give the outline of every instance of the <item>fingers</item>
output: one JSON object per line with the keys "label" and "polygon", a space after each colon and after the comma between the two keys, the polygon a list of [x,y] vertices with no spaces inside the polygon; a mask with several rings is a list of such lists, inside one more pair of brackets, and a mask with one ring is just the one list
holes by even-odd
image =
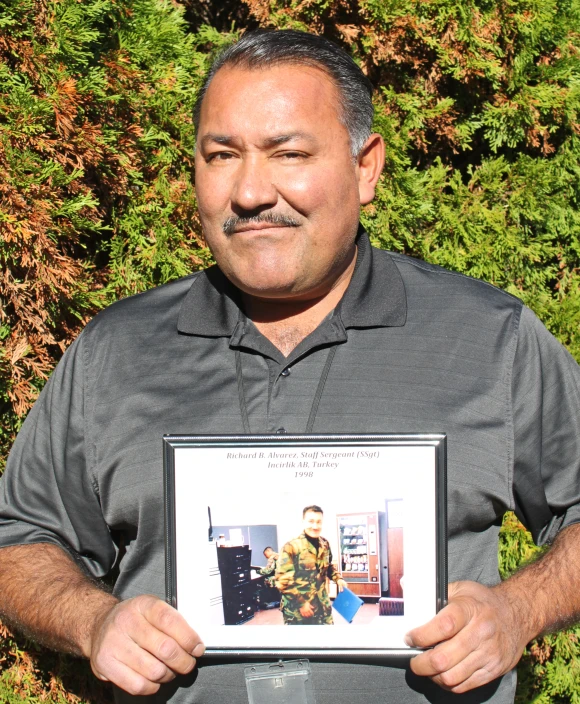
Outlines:
{"label": "fingers", "polygon": [[[168,682],[175,678],[175,673],[149,653],[127,639],[121,643],[115,657],[101,659],[94,663],[93,668],[94,673],[99,679],[123,684],[123,689],[134,694],[151,694],[157,691],[161,683]],[[106,676],[99,668],[106,669]]]}
{"label": "fingers", "polygon": [[476,651],[482,656],[481,647],[485,638],[484,634],[475,628],[465,628],[454,637],[444,642],[414,658],[411,662],[411,668],[416,674],[435,678],[446,672],[454,671],[455,677],[461,672],[462,676],[456,679],[455,684],[461,682],[473,673],[474,669],[469,670],[469,664],[476,664],[471,657],[472,652]]}
{"label": "fingers", "polygon": [[[458,684],[449,686],[450,691],[456,694],[460,694],[481,686],[492,681],[504,673],[500,671],[491,669],[487,666],[483,666],[476,670],[469,677]],[[450,679],[455,679],[452,674]]]}
{"label": "fingers", "polygon": [[442,687],[455,693],[462,693],[491,681],[512,669],[520,658],[525,640],[518,631],[517,622],[512,613],[510,602],[503,601],[498,591],[476,583],[462,582],[450,587],[450,603],[430,622],[408,633],[406,639],[409,645],[425,648],[434,647],[412,659],[410,665],[413,672],[418,675],[429,677]]}
{"label": "fingers", "polygon": [[[463,693],[475,687],[481,686],[491,681],[503,673],[497,668],[493,666],[493,658],[480,651],[469,652],[463,657],[448,657],[447,653],[435,652],[444,646],[438,646],[431,652],[434,656],[428,666],[424,663],[417,665],[416,661],[428,653],[426,653],[411,660],[411,668],[415,674],[426,674],[427,670],[431,672],[430,678],[444,689],[457,693]],[[455,665],[451,664],[456,661]]]}
{"label": "fingers", "polygon": [[418,628],[411,630],[405,637],[405,642],[412,647],[425,648],[433,646],[451,638],[461,631],[467,624],[471,617],[470,610],[466,604],[462,603],[451,603],[443,609],[430,621],[426,624]]}
{"label": "fingers", "polygon": [[198,635],[185,621],[177,611],[156,597],[142,596],[118,604],[111,610],[98,629],[91,652],[91,665],[97,677],[114,683],[129,693],[137,695],[155,693],[161,684],[169,681],[179,674],[187,674],[195,667],[196,659],[204,653],[204,647]]}
{"label": "fingers", "polygon": [[205,649],[198,635],[177,611],[166,603],[158,599],[152,599],[151,601],[139,602],[138,607],[144,618],[153,628],[143,633],[143,637],[147,639],[141,645],[167,665],[181,674],[190,671],[192,656],[200,657]]}
{"label": "fingers", "polygon": [[[182,648],[178,642],[165,631],[153,625],[144,618],[136,618],[133,614],[129,614],[119,620],[119,625],[125,628],[128,636],[128,641],[144,653],[143,660],[146,654],[150,654],[153,660],[157,660],[164,671],[168,668],[174,672],[184,674],[190,671],[195,663],[193,656]],[[155,676],[152,680],[157,680],[159,676]]]}
{"label": "fingers", "polygon": [[122,689],[132,695],[141,696],[152,695],[158,691],[160,684],[152,682],[147,678],[141,675],[119,661],[113,661],[107,676],[96,669],[92,667],[94,673],[97,678],[103,681],[109,681],[114,683]]}

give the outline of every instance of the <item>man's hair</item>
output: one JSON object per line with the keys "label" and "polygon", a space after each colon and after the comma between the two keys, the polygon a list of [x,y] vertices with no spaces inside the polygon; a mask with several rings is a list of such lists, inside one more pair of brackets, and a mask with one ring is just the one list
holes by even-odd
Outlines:
{"label": "man's hair", "polygon": [[264,548],[263,553],[265,556],[266,551],[271,550],[273,551],[271,552],[275,552],[273,548],[270,546],[268,546]]}
{"label": "man's hair", "polygon": [[323,512],[322,508],[317,505],[309,505],[303,509],[303,518],[304,518],[307,512],[311,511],[317,513],[323,514]]}
{"label": "man's hair", "polygon": [[197,97],[194,109],[194,125],[198,130],[202,103],[209,86],[216,73],[225,66],[249,69],[264,69],[283,64],[290,64],[311,66],[323,70],[333,81],[338,90],[340,105],[340,118],[349,133],[352,157],[358,156],[371,132],[373,116],[372,94],[373,86],[351,57],[341,48],[325,38],[313,34],[292,30],[279,30],[275,31],[257,30],[243,35],[241,39],[218,54],[207,74]]}

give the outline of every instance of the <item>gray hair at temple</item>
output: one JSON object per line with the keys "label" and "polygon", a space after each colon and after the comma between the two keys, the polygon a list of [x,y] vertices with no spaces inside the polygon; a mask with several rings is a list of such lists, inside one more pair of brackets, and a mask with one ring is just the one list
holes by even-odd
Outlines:
{"label": "gray hair at temple", "polygon": [[197,132],[199,125],[202,102],[212,79],[219,70],[225,66],[252,69],[268,68],[274,65],[286,64],[305,65],[318,68],[326,72],[335,83],[340,97],[340,118],[349,133],[352,157],[358,156],[371,133],[373,116],[372,94],[373,88],[371,83],[351,57],[341,48],[325,38],[312,34],[291,30],[266,31],[259,30],[244,34],[241,39],[218,54],[210,68],[198,95],[194,109],[194,123]]}

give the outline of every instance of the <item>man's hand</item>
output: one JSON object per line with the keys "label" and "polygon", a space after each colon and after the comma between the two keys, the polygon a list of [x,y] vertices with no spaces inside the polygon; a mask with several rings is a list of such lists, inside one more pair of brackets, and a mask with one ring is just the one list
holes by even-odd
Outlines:
{"label": "man's hand", "polygon": [[92,670],[99,679],[112,682],[132,695],[147,695],[155,693],[162,683],[169,682],[178,674],[187,674],[195,667],[196,659],[204,653],[204,647],[197,634],[177,611],[157,597],[146,595],[120,602],[109,609],[96,621],[86,655],[90,657]]}
{"label": "man's hand", "polygon": [[462,693],[491,681],[512,669],[520,659],[524,647],[533,635],[525,631],[524,619],[503,585],[489,588],[474,582],[465,581],[449,584],[449,603],[428,623],[409,632],[405,638],[409,645],[422,648],[435,647],[411,659],[411,669],[415,674],[429,677],[443,688],[455,693]]}
{"label": "man's hand", "polygon": [[299,610],[301,615],[305,618],[310,618],[315,615],[313,614],[315,613],[311,603],[310,602],[306,602]]}
{"label": "man's hand", "polygon": [[199,638],[179,613],[157,597],[146,595],[120,602],[114,596],[99,588],[89,579],[62,548],[48,544],[33,544],[0,548],[0,573],[10,575],[9,579],[0,580],[0,604],[3,619],[16,624],[30,636],[52,648],[90,658],[92,669],[99,679],[112,682],[131,694],[154,694],[161,684],[172,680],[176,675],[190,672],[205,649]]}
{"label": "man's hand", "polygon": [[338,591],[341,592],[348,586],[346,581],[343,579],[341,578],[337,580],[337,583]]}

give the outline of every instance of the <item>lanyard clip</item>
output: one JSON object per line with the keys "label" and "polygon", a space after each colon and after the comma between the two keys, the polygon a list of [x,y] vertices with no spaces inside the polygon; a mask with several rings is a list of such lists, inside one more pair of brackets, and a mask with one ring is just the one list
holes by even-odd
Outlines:
{"label": "lanyard clip", "polygon": [[280,660],[275,663],[257,664],[244,668],[249,704],[316,704],[312,685],[310,663],[306,658],[298,660],[286,661]]}

